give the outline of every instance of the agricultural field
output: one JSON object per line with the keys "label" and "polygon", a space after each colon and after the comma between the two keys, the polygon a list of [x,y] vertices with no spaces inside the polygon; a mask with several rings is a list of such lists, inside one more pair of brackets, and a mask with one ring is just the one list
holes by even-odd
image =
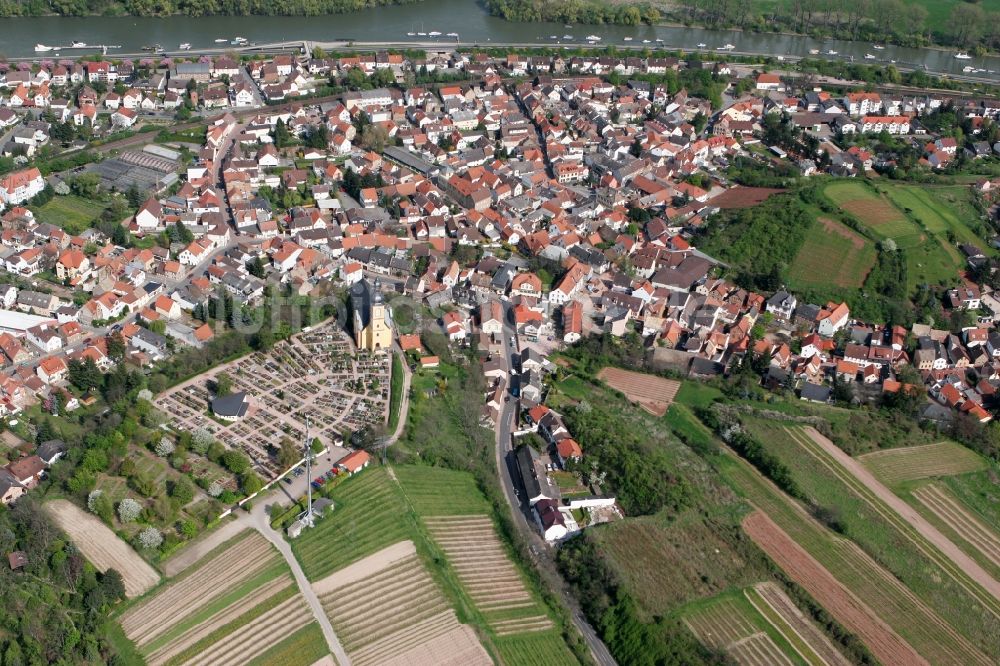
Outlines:
{"label": "agricultural field", "polygon": [[745,423],[791,471],[793,479],[815,506],[820,507],[824,520],[851,539],[884,566],[924,603],[980,649],[992,654],[1000,650],[1000,618],[992,612],[1000,603],[989,591],[997,589],[998,583],[972,559],[876,479],[862,466],[812,429],[787,427],[781,423],[749,418]]}
{"label": "agricultural field", "polygon": [[60,196],[56,195],[42,207],[33,207],[33,211],[39,223],[48,223],[65,230],[69,233],[76,234],[80,233],[88,227],[89,223],[100,216],[105,207],[102,203],[74,195]]}
{"label": "agricultural field", "polygon": [[664,416],[682,384],[678,381],[664,378],[649,374],[630,371],[612,367],[605,367],[596,376],[612,388],[621,392],[631,401],[637,404],[654,416]]}
{"label": "agricultural field", "polygon": [[412,542],[406,541],[391,545],[348,566],[317,582],[313,586],[337,634],[355,666],[393,664],[453,664],[457,666],[490,665],[492,661],[469,626],[459,623],[446,598],[418,556]]}
{"label": "agricultural field", "polygon": [[[149,665],[227,663],[246,662],[254,655],[274,649],[296,632],[307,630],[314,620],[286,565],[274,548],[256,531],[244,531],[207,555],[198,563],[148,597],[126,608],[118,619],[126,636],[133,641]],[[327,653],[324,640],[315,649],[299,651],[300,657],[284,663],[306,666]]]}
{"label": "agricultural field", "polygon": [[292,542],[292,548],[307,577],[314,581],[400,540],[412,538],[414,527],[404,498],[385,468],[375,467],[341,483],[331,492],[330,497],[335,503],[336,510]]}
{"label": "agricultural field", "polygon": [[577,666],[578,661],[566,646],[560,635],[556,632],[545,632],[499,637],[494,642],[503,663],[518,666]]}
{"label": "agricultural field", "polygon": [[792,650],[783,637],[779,637],[780,645],[767,631],[774,631],[746,599],[739,596],[723,596],[685,614],[684,622],[703,644],[713,649],[725,652],[741,666],[788,666],[807,663]]}
{"label": "agricultural field", "polygon": [[952,442],[942,442],[929,445],[883,450],[860,456],[856,459],[872,472],[882,482],[891,487],[910,481],[927,478],[962,474],[985,469],[988,463],[983,458],[968,448]]}
{"label": "agricultural field", "polygon": [[438,516],[461,515],[472,513],[487,513],[490,509],[489,504],[477,486],[473,476],[469,473],[438,467],[407,465],[393,466],[393,471],[403,490],[404,495],[417,513],[422,516]]}
{"label": "agricultural field", "polygon": [[[719,467],[720,472],[729,483],[760,511],[752,521],[744,521],[744,528],[786,573],[804,588],[843,625],[858,636],[885,663],[910,663],[909,658],[897,660],[900,655],[911,655],[914,650],[931,663],[988,664],[993,661],[966,639],[893,575],[852,542],[839,536],[818,522],[800,505],[763,477],[745,461],[729,456]],[[921,569],[921,574],[932,575],[925,569]],[[797,553],[799,557],[789,557],[788,553]]]}
{"label": "agricultural field", "polygon": [[862,286],[866,277],[876,261],[876,250],[871,241],[839,222],[825,217],[818,217],[812,226],[788,271],[789,284],[802,288],[828,288],[831,284],[838,287],[857,288]]}
{"label": "agricultural field", "polygon": [[851,662],[847,659],[843,655],[812,621],[808,619],[779,586],[767,581],[744,591],[746,597],[758,612],[765,617],[770,624],[775,627],[801,657],[812,666],[850,666]]}
{"label": "agricultural field", "polygon": [[86,512],[67,500],[58,499],[45,503],[44,507],[59,528],[67,534],[80,551],[95,568],[102,572],[115,568],[122,576],[127,596],[131,598],[140,596],[159,582],[159,574],[125,542],[95,516]]}
{"label": "agricultural field", "polygon": [[970,243],[990,254],[990,245],[977,235],[967,224],[969,193],[968,188],[912,186],[906,185],[894,185],[885,188],[889,197],[897,207],[919,220],[930,233],[947,235],[950,231],[959,243]]}
{"label": "agricultural field", "polygon": [[874,190],[862,182],[836,180],[824,187],[824,194],[834,203],[853,215],[879,239],[892,239],[900,249],[906,250],[908,285],[912,290],[918,285],[926,283],[934,284],[953,280],[966,262],[957,248],[950,244],[944,236],[931,232],[930,237],[887,197]]}
{"label": "agricultural field", "polygon": [[434,540],[444,551],[462,585],[498,636],[550,630],[555,626],[544,609],[527,588],[521,575],[507,554],[490,518],[485,515],[425,517],[424,520]]}
{"label": "agricultural field", "polygon": [[996,572],[1000,569],[1000,536],[971,511],[960,503],[944,486],[936,483],[928,483],[912,491],[912,496],[930,516],[933,522],[954,536],[957,543],[966,545],[974,550],[972,554],[981,560],[985,560],[984,565]]}

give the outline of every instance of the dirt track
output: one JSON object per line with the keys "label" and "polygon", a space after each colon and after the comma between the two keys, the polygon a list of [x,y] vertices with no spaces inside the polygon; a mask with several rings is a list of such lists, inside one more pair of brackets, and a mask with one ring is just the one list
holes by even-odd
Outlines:
{"label": "dirt track", "polygon": [[114,567],[122,576],[127,596],[131,598],[139,596],[159,582],[159,574],[126,543],[122,540],[99,519],[66,500],[53,500],[43,505],[60,528],[67,533],[83,554],[97,569],[103,572]]}
{"label": "dirt track", "polygon": [[862,464],[848,455],[831,441],[812,428],[804,428],[803,432],[808,436],[848,472],[873,493],[881,501],[900,516],[915,530],[935,547],[959,569],[996,599],[1000,601],[1000,583],[987,572],[975,561],[938,530],[912,507],[905,502],[885,486]]}
{"label": "dirt track", "polygon": [[895,666],[928,665],[926,661],[867,606],[836,580],[833,576],[762,512],[756,510],[743,521],[743,529],[777,564],[793,580],[807,591],[846,628],[860,637],[878,659],[883,663]]}

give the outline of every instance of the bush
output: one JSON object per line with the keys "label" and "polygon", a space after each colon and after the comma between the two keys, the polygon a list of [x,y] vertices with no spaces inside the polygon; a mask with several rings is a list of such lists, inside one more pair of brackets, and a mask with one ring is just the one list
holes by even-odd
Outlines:
{"label": "bush", "polygon": [[125,498],[118,504],[118,513],[119,519],[123,522],[132,522],[139,518],[142,511],[142,506],[135,499],[129,498]]}
{"label": "bush", "polygon": [[250,468],[251,463],[248,457],[242,452],[233,450],[229,450],[224,453],[222,457],[222,463],[225,468],[234,474],[239,475],[246,473]]}
{"label": "bush", "polygon": [[201,455],[205,455],[214,441],[212,435],[205,428],[198,428],[192,433],[191,442],[191,450]]}
{"label": "bush", "polygon": [[224,490],[221,484],[216,481],[211,482],[206,490],[207,494],[211,497],[216,498],[220,497],[223,494]]}

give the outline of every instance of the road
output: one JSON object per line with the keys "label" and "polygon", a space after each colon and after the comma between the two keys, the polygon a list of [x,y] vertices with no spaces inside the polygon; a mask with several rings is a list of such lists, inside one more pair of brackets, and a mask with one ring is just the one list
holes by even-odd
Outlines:
{"label": "road", "polygon": [[[517,426],[518,400],[512,398],[503,404],[496,429],[496,462],[505,498],[511,509],[515,525],[529,546],[534,564],[551,591],[557,594],[563,604],[569,611],[574,624],[586,642],[595,661],[602,666],[616,666],[617,662],[585,617],[574,595],[558,571],[553,557],[554,551],[542,538],[525,508],[518,497],[511,471],[513,443],[512,433]],[[511,320],[511,310],[504,303],[504,326],[502,336],[504,355],[509,377],[513,366],[513,357],[517,350],[510,345],[510,339],[516,332]]]}

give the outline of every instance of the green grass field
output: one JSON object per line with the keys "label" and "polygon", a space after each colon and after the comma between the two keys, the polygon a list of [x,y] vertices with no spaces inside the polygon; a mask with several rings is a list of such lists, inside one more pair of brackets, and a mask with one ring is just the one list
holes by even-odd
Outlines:
{"label": "green grass field", "polygon": [[502,637],[495,639],[495,645],[503,663],[520,666],[575,666],[579,662],[569,650],[559,634],[552,631]]}
{"label": "green grass field", "polygon": [[[906,250],[908,285],[911,291],[921,284],[951,284],[965,265],[965,260],[958,248],[948,238],[948,233],[952,232],[957,242],[969,242],[981,247],[985,245],[968,226],[968,207],[955,205],[960,199],[956,188],[943,188],[936,194],[931,194],[920,187],[878,183],[877,190],[863,182],[852,180],[833,180],[823,190],[826,197],[835,204],[854,215],[878,239],[892,239],[899,248]],[[956,215],[951,209],[963,211],[961,216]],[[913,220],[918,220],[924,225],[924,229]],[[909,219],[906,209],[914,219]]]}
{"label": "green grass field", "polygon": [[63,229],[72,234],[79,234],[87,228],[90,222],[100,216],[105,207],[102,203],[96,202],[73,195],[57,196],[43,206],[32,209],[40,223],[49,223]]}
{"label": "green grass field", "polygon": [[335,503],[335,510],[292,542],[292,548],[309,580],[319,580],[330,573],[402,540],[413,538],[414,529],[403,496],[384,468],[375,467],[365,470],[356,477],[348,479],[335,488],[330,497]]}
{"label": "green grass field", "polygon": [[318,624],[313,622],[300,629],[272,647],[256,656],[253,660],[249,661],[246,666],[280,666],[296,664],[311,665],[328,654],[326,641]]}
{"label": "green grass field", "polygon": [[491,511],[491,507],[477,486],[471,474],[464,472],[437,467],[409,465],[402,465],[393,468],[403,490],[404,495],[420,516],[437,516],[487,514]]}
{"label": "green grass field", "polygon": [[887,507],[837,463],[815,445],[801,429],[785,427],[779,422],[746,419],[750,429],[790,470],[799,487],[804,488],[814,503],[823,508],[844,533],[884,566],[955,628],[982,649],[996,654],[996,632],[1000,631],[1000,620],[985,609],[995,610],[999,606],[961,570],[930,544],[904,520]]}
{"label": "green grass field", "polygon": [[874,243],[840,223],[827,218],[817,218],[812,226],[787,273],[790,286],[803,289],[823,288],[831,286],[860,288],[876,260],[877,255]]}
{"label": "green grass field", "polygon": [[403,396],[404,372],[403,363],[399,355],[393,352],[392,359],[390,385],[390,397],[388,425],[388,432],[393,433],[398,425]]}

